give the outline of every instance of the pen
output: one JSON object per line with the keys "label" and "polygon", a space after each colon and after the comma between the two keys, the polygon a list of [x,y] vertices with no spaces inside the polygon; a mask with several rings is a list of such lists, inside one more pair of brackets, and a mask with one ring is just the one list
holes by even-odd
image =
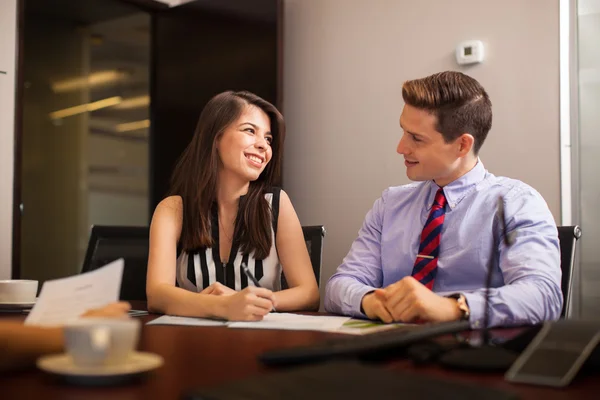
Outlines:
{"label": "pen", "polygon": [[[256,287],[260,288],[262,287],[258,281],[251,272],[244,261],[241,265],[242,269],[246,275],[253,283]],[[275,307],[273,305],[273,311],[276,311]]]}
{"label": "pen", "polygon": [[256,287],[262,287],[258,281],[251,272],[247,266],[245,262],[242,262],[241,266],[244,272],[249,279],[253,282]]}

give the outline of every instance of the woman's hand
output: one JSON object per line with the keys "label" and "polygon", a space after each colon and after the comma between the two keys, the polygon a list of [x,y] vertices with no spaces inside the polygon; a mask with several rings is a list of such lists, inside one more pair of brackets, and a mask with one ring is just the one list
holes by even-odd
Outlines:
{"label": "woman's hand", "polygon": [[127,302],[114,302],[116,303],[111,303],[103,307],[89,310],[82,314],[82,317],[94,317],[117,318],[124,318],[128,317],[128,312],[131,308],[131,305]]}
{"label": "woman's hand", "polygon": [[201,294],[220,295],[232,295],[238,292],[224,285],[219,282],[215,282],[200,292]]}
{"label": "woman's hand", "polygon": [[223,314],[222,316],[228,320],[235,321],[259,321],[276,307],[274,295],[272,291],[264,288],[258,288],[253,286],[249,286],[243,290],[229,296],[225,299]]}

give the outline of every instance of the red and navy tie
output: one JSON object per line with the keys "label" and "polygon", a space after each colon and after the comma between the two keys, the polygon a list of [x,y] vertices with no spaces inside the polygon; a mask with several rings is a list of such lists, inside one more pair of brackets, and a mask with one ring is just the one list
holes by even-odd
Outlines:
{"label": "red and navy tie", "polygon": [[432,289],[436,275],[438,262],[440,239],[445,216],[445,208],[447,201],[441,187],[437,192],[428,218],[421,235],[419,251],[415,261],[412,273],[412,277],[430,289]]}

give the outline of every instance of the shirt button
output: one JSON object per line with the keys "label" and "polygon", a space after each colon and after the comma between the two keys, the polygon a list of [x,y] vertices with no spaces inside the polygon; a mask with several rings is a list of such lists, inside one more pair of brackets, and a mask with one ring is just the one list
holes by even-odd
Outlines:
{"label": "shirt button", "polygon": [[450,204],[451,208],[454,208],[456,205],[456,203],[452,203]]}
{"label": "shirt button", "polygon": [[481,324],[480,325],[480,321],[476,321],[474,324],[475,328],[479,328]]}

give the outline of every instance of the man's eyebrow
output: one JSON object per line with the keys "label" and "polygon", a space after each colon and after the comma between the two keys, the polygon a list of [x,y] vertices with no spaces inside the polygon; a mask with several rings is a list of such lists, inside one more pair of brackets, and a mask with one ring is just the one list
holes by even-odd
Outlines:
{"label": "man's eyebrow", "polygon": [[403,123],[400,123],[400,127],[407,133],[415,136],[423,137],[424,136],[418,133],[406,130],[402,124]]}

